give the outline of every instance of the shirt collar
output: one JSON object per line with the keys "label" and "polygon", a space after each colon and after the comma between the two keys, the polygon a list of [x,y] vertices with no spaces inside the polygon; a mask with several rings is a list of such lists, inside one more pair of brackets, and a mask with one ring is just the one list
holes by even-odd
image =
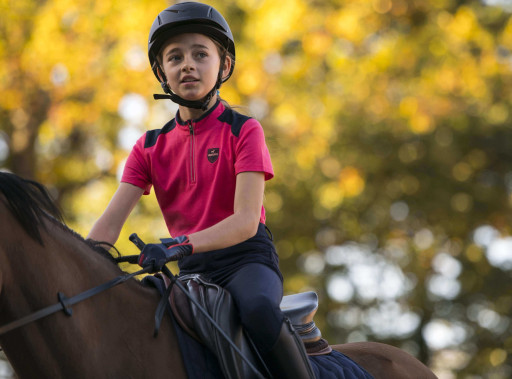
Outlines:
{"label": "shirt collar", "polygon": [[[218,99],[214,105],[206,112],[198,118],[193,120],[192,121],[195,131],[199,128],[204,125],[208,125],[212,120],[217,119],[221,115],[225,108],[221,101]],[[179,110],[178,110],[175,117],[176,123],[179,127],[184,128],[188,131],[188,121],[184,121],[180,118],[179,114]]]}

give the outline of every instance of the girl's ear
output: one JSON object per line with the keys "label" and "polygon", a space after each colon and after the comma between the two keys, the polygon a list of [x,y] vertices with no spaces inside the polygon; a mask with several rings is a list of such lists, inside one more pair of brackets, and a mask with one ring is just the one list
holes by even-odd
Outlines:
{"label": "girl's ear", "polygon": [[165,80],[160,69],[160,67],[157,67],[157,73],[159,78],[161,82],[164,82]]}
{"label": "girl's ear", "polygon": [[231,57],[228,55],[227,54],[224,60],[224,65],[222,73],[222,77],[223,79],[227,77],[229,74],[231,69],[232,61]]}

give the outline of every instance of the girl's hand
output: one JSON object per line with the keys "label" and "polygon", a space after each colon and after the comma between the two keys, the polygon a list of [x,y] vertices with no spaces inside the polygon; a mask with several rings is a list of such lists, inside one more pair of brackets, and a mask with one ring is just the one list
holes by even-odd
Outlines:
{"label": "girl's hand", "polygon": [[138,264],[144,268],[149,266],[153,267],[153,272],[159,272],[167,262],[178,260],[193,253],[193,246],[189,241],[187,236],[181,236],[174,239],[167,240],[162,244],[146,244],[139,257]]}

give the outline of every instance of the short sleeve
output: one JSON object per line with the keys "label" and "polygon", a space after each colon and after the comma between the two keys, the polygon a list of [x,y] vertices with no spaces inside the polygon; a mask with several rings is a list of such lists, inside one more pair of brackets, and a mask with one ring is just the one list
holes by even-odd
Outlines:
{"label": "short sleeve", "polygon": [[237,142],[236,150],[235,173],[252,171],[257,172],[263,172],[265,175],[265,180],[270,180],[274,175],[270,154],[266,144],[263,128],[257,120],[253,119],[249,119],[242,127]]}
{"label": "short sleeve", "polygon": [[135,144],[126,162],[121,180],[123,182],[131,184],[143,189],[145,196],[149,194],[152,186],[151,173],[144,150],[145,133]]}

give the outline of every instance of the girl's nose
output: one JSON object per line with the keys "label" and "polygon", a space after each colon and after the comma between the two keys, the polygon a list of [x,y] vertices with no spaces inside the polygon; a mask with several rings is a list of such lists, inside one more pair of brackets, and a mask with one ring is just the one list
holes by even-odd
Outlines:
{"label": "girl's nose", "polygon": [[182,65],[182,71],[183,71],[187,72],[194,69],[194,66],[192,58],[188,57],[184,57]]}

